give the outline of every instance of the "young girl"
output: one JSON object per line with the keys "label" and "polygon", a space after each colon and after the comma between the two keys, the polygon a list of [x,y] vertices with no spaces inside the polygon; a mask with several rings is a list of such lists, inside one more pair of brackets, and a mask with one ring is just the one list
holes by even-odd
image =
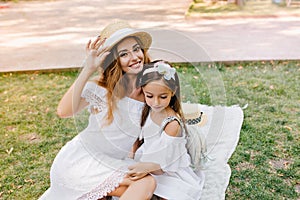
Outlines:
{"label": "young girl", "polygon": [[145,97],[146,104],[143,110],[141,121],[142,131],[141,136],[144,142],[136,153],[134,158],[140,162],[130,166],[128,174],[134,180],[144,176],[147,173],[151,173],[156,180],[157,185],[154,194],[165,199],[172,200],[196,200],[200,199],[204,178],[202,173],[196,174],[190,166],[191,160],[186,148],[186,140],[187,132],[184,123],[183,115],[180,102],[180,89],[178,76],[175,68],[166,62],[162,61],[157,61],[145,66],[143,71],[138,75],[137,84],[142,87]]}

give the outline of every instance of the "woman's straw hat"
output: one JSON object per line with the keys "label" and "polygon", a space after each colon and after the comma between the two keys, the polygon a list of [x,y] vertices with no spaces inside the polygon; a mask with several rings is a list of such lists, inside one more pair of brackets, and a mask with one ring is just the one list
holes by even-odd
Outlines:
{"label": "woman's straw hat", "polygon": [[152,38],[150,34],[144,31],[136,29],[134,29],[125,21],[120,21],[118,20],[108,25],[104,28],[99,36],[104,39],[105,37],[106,39],[103,45],[103,48],[108,47],[108,51],[109,50],[123,39],[126,37],[133,36],[137,37],[141,41],[143,50],[144,49],[149,49],[150,46],[152,42]]}

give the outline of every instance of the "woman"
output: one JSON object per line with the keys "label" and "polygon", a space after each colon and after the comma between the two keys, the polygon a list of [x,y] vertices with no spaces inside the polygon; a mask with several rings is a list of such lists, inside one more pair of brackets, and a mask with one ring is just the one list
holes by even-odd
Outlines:
{"label": "woman", "polygon": [[[50,173],[51,186],[40,199],[101,199],[107,196],[118,196],[121,200],[126,199],[150,199],[155,188],[155,180],[149,175],[133,182],[126,174],[128,166],[133,162],[127,158],[133,144],[140,132],[139,122],[144,99],[141,90],[135,87],[137,73],[143,69],[143,64],[149,62],[147,51],[153,41],[148,33],[132,29],[126,22],[119,21],[108,25],[94,42],[89,41],[86,47],[88,54],[84,67],[76,80],[60,101],[57,111],[60,117],[71,117],[87,106],[90,114],[88,127],[80,133],[60,150],[52,165]],[[101,76],[94,78],[90,81],[91,76],[95,73],[99,69]]]}

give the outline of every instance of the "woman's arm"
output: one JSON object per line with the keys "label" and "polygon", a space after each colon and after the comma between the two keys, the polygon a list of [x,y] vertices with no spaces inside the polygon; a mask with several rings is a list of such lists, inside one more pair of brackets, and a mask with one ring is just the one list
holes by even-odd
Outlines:
{"label": "woman's arm", "polygon": [[92,73],[92,72],[87,71],[84,67],[82,71],[76,80],[73,84],[64,95],[60,101],[58,106],[57,109],[57,113],[59,117],[64,118],[70,117],[72,116],[84,108],[88,104],[81,96],[82,91],[85,85]]}
{"label": "woman's arm", "polygon": [[[57,113],[59,117],[65,118],[70,117],[82,110],[88,103],[81,96],[82,91],[85,85],[89,79],[92,75],[103,62],[106,57],[109,53],[104,49],[99,50],[95,49],[95,46],[99,44],[100,39],[98,37],[92,44],[91,40],[87,43],[86,48],[87,56],[86,60],[85,65],[82,70],[75,82],[73,84],[65,94],[59,103],[57,110]],[[104,40],[100,42],[102,44],[105,40]]]}

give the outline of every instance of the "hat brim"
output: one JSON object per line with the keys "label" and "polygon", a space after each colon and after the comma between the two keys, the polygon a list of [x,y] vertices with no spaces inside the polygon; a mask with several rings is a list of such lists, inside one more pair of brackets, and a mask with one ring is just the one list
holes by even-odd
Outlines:
{"label": "hat brim", "polygon": [[151,45],[152,41],[152,38],[150,34],[144,31],[139,30],[135,29],[127,28],[125,28],[117,31],[108,38],[106,40],[103,45],[103,48],[107,48],[109,50],[112,48],[121,41],[126,38],[132,36],[139,38],[142,44],[142,48],[145,49],[149,49]]}
{"label": "hat brim", "polygon": [[196,125],[201,126],[205,125],[207,121],[207,117],[206,114],[201,111],[200,104],[184,103],[182,103],[182,106],[183,114],[188,125]]}

